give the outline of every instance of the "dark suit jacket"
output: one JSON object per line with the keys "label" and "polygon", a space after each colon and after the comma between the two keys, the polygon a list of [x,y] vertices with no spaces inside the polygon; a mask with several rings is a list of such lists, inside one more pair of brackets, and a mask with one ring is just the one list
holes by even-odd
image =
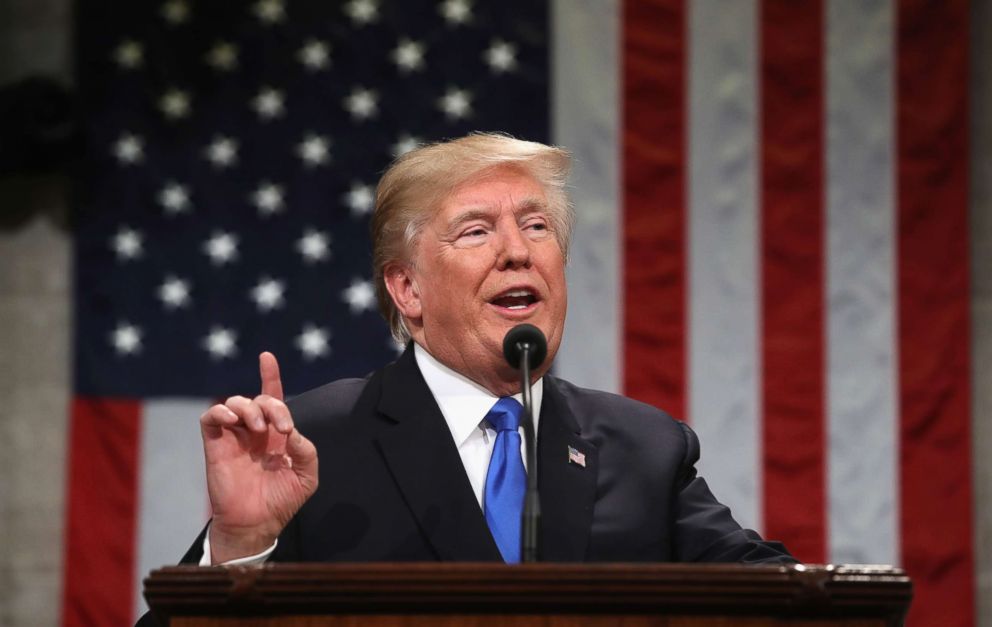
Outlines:
{"label": "dark suit jacket", "polygon": [[[339,380],[301,395],[288,402],[298,428],[317,445],[321,485],[281,534],[272,561],[501,561],[446,423],[417,366],[411,347],[397,361],[365,379]],[[780,543],[763,541],[754,531],[743,530],[695,472],[700,447],[693,431],[654,407],[616,395],[581,388],[546,375],[538,433],[538,475],[542,510],[541,559],[545,561],[687,561],[770,563],[795,561]],[[198,563],[202,554],[202,532],[181,562]],[[585,454],[585,467],[569,462],[568,446]],[[138,627],[152,627],[160,623],[148,612],[138,621]]]}
{"label": "dark suit jacket", "polygon": [[[501,559],[474,494],[447,425],[416,363],[411,345],[399,360],[366,378],[336,381],[298,396],[289,402],[296,425],[319,449],[320,487],[281,534],[273,561],[497,561]],[[538,435],[538,476],[542,510],[540,559],[547,561],[637,561],[794,562],[781,544],[763,541],[754,531],[743,530],[695,472],[700,447],[692,430],[654,407],[615,395],[581,388],[546,375]],[[202,534],[182,561],[195,564],[201,557]],[[585,455],[585,467],[569,461],[569,446]]]}

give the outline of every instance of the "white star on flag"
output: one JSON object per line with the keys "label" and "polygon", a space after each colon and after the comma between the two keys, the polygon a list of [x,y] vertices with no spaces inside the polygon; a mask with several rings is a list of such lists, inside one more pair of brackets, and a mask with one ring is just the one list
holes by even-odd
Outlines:
{"label": "white star on flag", "polygon": [[177,88],[172,88],[163,94],[158,103],[160,109],[166,117],[173,120],[185,118],[189,115],[191,107],[190,104],[190,99],[187,93]]}
{"label": "white star on flag", "polygon": [[408,134],[403,134],[392,147],[392,152],[394,157],[398,157],[420,146],[421,140]]}
{"label": "white star on flag", "polygon": [[423,44],[406,38],[400,40],[397,46],[392,52],[392,58],[399,70],[403,73],[423,69],[425,48]]}
{"label": "white star on flag", "polygon": [[252,202],[257,208],[260,215],[265,216],[271,215],[280,211],[284,207],[283,192],[282,187],[267,181],[263,181],[253,193],[251,198]]}
{"label": "white star on flag", "polygon": [[121,355],[126,355],[135,354],[141,351],[142,346],[141,342],[142,332],[140,328],[127,322],[122,322],[110,333],[110,341],[117,353]]}
{"label": "white star on flag", "polygon": [[320,357],[326,356],[329,352],[329,348],[328,344],[330,336],[330,332],[325,329],[308,323],[304,327],[300,335],[297,336],[295,341],[296,345],[301,351],[305,359],[310,360]]}
{"label": "white star on flag", "polygon": [[329,248],[330,238],[328,234],[314,229],[306,229],[302,237],[297,242],[297,249],[307,264],[325,260],[330,256],[330,252]]}
{"label": "white star on flag", "polygon": [[238,238],[232,234],[220,231],[216,231],[212,235],[204,244],[203,249],[205,253],[209,256],[214,264],[219,266],[232,261],[238,257],[237,248]]}
{"label": "white star on flag", "polygon": [[364,25],[376,20],[378,16],[378,5],[372,0],[352,0],[344,6],[344,11],[355,25]]}
{"label": "white star on flag", "polygon": [[471,111],[471,95],[467,90],[455,88],[450,88],[439,101],[439,106],[449,120],[458,120],[467,117]]}
{"label": "white star on flag", "polygon": [[374,117],[377,111],[377,96],[374,91],[360,87],[356,87],[352,91],[344,100],[344,108],[349,111],[353,118],[362,120]]}
{"label": "white star on flag", "polygon": [[311,167],[325,164],[329,159],[328,141],[325,137],[313,134],[307,134],[297,147],[297,153],[307,167]]}
{"label": "white star on flag", "polygon": [[374,201],[372,186],[359,183],[354,183],[349,191],[345,196],[345,202],[354,216],[359,217],[368,214],[372,209]]}
{"label": "white star on flag", "polygon": [[446,0],[440,4],[439,10],[444,19],[451,25],[460,25],[468,22],[471,18],[471,4],[466,0]]}
{"label": "white star on flag", "polygon": [[113,147],[113,153],[121,164],[129,165],[141,162],[144,158],[144,152],[143,141],[140,136],[130,133],[124,133],[118,138]]}
{"label": "white star on flag", "polygon": [[238,64],[238,47],[230,42],[224,41],[219,41],[209,50],[206,56],[206,60],[208,64],[217,71],[228,72],[236,68]]}
{"label": "white star on flag", "polygon": [[186,212],[190,209],[189,193],[186,187],[171,180],[161,189],[158,195],[158,202],[163,208],[166,214],[173,215]]}
{"label": "white star on flag", "polygon": [[209,334],[203,340],[203,346],[210,354],[213,359],[221,359],[233,356],[237,351],[236,343],[237,339],[237,335],[233,330],[219,326],[213,326]]}
{"label": "white star on flag", "polygon": [[484,59],[494,73],[500,73],[512,71],[516,68],[516,48],[511,44],[496,38],[484,54]]}
{"label": "white star on flag", "polygon": [[224,168],[229,167],[237,163],[237,158],[238,142],[231,138],[224,136],[217,136],[206,149],[206,157],[210,161],[218,168]]}
{"label": "white star on flag", "polygon": [[263,87],[254,98],[251,105],[261,120],[269,120],[282,115],[284,111],[284,103],[285,99],[283,93],[279,90],[268,87]]}
{"label": "white star on flag", "polygon": [[330,63],[329,53],[330,51],[328,45],[322,41],[314,39],[310,39],[305,42],[303,47],[298,51],[298,60],[310,71],[319,71],[327,68]]}
{"label": "white star on flag", "polygon": [[270,25],[282,21],[285,16],[285,8],[283,4],[280,0],[260,0],[253,5],[252,10],[255,15],[263,24]]}
{"label": "white star on flag", "polygon": [[366,310],[371,310],[375,304],[376,298],[374,289],[370,281],[359,279],[354,279],[349,287],[344,290],[343,295],[343,300],[348,303],[352,314],[359,314]]}
{"label": "white star on flag", "polygon": [[121,42],[114,51],[113,58],[117,65],[124,69],[135,69],[143,65],[144,55],[143,46],[137,41],[128,39]]}
{"label": "white star on flag", "polygon": [[285,285],[283,281],[273,279],[266,277],[262,277],[259,283],[253,288],[250,293],[252,300],[254,300],[259,311],[265,313],[281,307],[284,303],[284,297]]}
{"label": "white star on flag", "polygon": [[170,25],[178,25],[186,22],[189,15],[189,5],[183,0],[171,0],[163,4],[160,14]]}
{"label": "white star on flag", "polygon": [[158,297],[163,303],[166,309],[175,309],[187,306],[190,302],[190,282],[173,276],[168,276],[158,289]]}
{"label": "white star on flag", "polygon": [[111,247],[116,253],[119,260],[129,260],[139,258],[143,253],[143,235],[138,231],[126,226],[122,226],[111,240]]}

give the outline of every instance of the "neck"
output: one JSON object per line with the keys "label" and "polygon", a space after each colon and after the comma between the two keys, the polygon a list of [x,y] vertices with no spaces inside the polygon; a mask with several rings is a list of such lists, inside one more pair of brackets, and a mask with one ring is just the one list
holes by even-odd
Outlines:
{"label": "neck", "polygon": [[[461,363],[451,363],[447,360],[433,353],[421,343],[415,341],[416,345],[425,357],[434,361],[438,366],[478,387],[496,397],[503,397],[521,393],[521,386],[520,373],[505,363],[496,369],[473,368]],[[541,368],[531,373],[531,381],[532,385],[542,378],[549,368],[543,364]],[[547,359],[546,364],[551,363]]]}

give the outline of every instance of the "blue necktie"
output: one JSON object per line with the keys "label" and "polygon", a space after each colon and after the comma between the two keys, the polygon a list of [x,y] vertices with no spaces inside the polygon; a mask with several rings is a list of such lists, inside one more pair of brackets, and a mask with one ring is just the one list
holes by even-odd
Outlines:
{"label": "blue necktie", "polygon": [[521,438],[518,431],[524,407],[512,397],[503,397],[497,401],[486,417],[497,433],[486,479],[484,503],[485,516],[494,539],[506,563],[519,563],[521,558],[521,522],[526,486],[526,473],[521,456]]}

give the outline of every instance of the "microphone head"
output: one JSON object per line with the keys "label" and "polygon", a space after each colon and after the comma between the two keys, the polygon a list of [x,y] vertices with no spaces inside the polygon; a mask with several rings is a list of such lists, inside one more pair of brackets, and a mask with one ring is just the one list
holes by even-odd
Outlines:
{"label": "microphone head", "polygon": [[534,325],[528,324],[521,324],[512,328],[505,336],[503,344],[504,355],[509,364],[516,369],[520,369],[524,345],[529,345],[529,364],[531,369],[535,369],[541,365],[547,356],[547,341],[542,331]]}

